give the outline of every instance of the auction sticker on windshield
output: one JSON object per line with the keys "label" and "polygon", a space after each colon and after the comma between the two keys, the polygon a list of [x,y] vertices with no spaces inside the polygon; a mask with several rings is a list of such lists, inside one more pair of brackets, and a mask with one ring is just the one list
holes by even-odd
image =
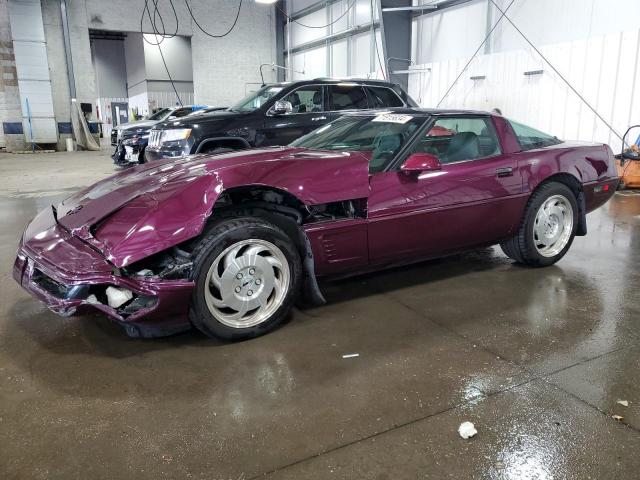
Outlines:
{"label": "auction sticker on windshield", "polygon": [[409,115],[395,114],[382,114],[375,117],[371,122],[382,122],[395,123],[404,124],[411,120],[413,117]]}

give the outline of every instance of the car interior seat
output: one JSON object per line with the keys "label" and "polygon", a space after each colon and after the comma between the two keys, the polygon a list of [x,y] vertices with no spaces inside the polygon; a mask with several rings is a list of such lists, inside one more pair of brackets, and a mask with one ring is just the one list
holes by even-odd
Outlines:
{"label": "car interior seat", "polygon": [[293,113],[298,113],[300,112],[301,104],[300,99],[298,93],[293,92],[290,96],[290,101],[293,109]]}
{"label": "car interior seat", "polygon": [[480,155],[479,140],[477,135],[472,132],[460,132],[451,137],[446,154],[447,162],[459,161],[462,160],[478,158]]}
{"label": "car interior seat", "polygon": [[313,107],[312,112],[319,112],[323,110],[322,107],[322,92],[320,91],[316,91],[313,96],[313,102],[314,106]]}
{"label": "car interior seat", "polygon": [[395,155],[402,145],[403,138],[401,134],[378,134],[374,140],[373,144],[374,148],[370,164],[370,171],[379,171],[386,163],[390,159]]}

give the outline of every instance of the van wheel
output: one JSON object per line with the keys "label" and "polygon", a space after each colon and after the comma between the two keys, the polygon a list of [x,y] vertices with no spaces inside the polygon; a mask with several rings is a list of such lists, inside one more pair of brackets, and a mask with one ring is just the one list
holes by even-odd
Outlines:
{"label": "van wheel", "polygon": [[576,198],[571,189],[562,183],[551,182],[541,185],[530,197],[523,222],[515,236],[500,245],[505,254],[516,261],[530,266],[539,267],[552,265],[561,259],[569,249],[573,241],[578,223],[578,206]]}
{"label": "van wheel", "polygon": [[196,284],[190,306],[190,319],[193,325],[207,335],[228,340],[237,340],[255,337],[271,331],[286,320],[299,294],[302,276],[302,269],[300,255],[290,238],[276,226],[260,218],[242,217],[217,223],[197,244],[193,252],[194,262],[192,277]]}

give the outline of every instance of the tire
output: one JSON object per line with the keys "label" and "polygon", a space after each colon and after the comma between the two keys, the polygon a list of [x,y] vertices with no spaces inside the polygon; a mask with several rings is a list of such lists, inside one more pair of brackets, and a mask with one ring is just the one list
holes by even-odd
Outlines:
{"label": "tire", "polygon": [[503,251],[506,255],[519,263],[535,267],[542,267],[551,265],[557,262],[567,253],[574,239],[578,224],[578,204],[574,193],[568,186],[557,182],[550,182],[540,186],[531,196],[527,204],[524,218],[516,235],[500,244]]}
{"label": "tire", "polygon": [[196,244],[192,253],[194,260],[192,279],[195,283],[189,313],[191,323],[206,335],[226,340],[239,340],[251,338],[264,334],[274,329],[286,320],[300,292],[302,277],[301,258],[292,240],[278,227],[260,218],[254,217],[240,217],[219,222],[212,226]]}

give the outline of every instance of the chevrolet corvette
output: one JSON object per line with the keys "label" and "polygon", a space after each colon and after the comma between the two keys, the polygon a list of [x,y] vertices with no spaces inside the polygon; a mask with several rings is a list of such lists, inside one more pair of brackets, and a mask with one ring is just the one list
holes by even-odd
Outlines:
{"label": "chevrolet corvette", "polygon": [[129,335],[149,337],[174,333],[194,326],[208,335],[230,340],[249,338],[271,331],[283,322],[296,302],[316,304],[325,301],[316,279],[345,277],[497,244],[515,262],[541,268],[559,261],[568,251],[575,236],[587,234],[587,214],[602,205],[614,194],[618,181],[613,154],[608,145],[565,141],[508,119],[483,112],[402,108],[347,114],[286,146],[159,160],[111,176],[40,212],[28,225],[19,244],[13,275],[19,284],[55,312],[67,316],[98,309],[123,326]]}

